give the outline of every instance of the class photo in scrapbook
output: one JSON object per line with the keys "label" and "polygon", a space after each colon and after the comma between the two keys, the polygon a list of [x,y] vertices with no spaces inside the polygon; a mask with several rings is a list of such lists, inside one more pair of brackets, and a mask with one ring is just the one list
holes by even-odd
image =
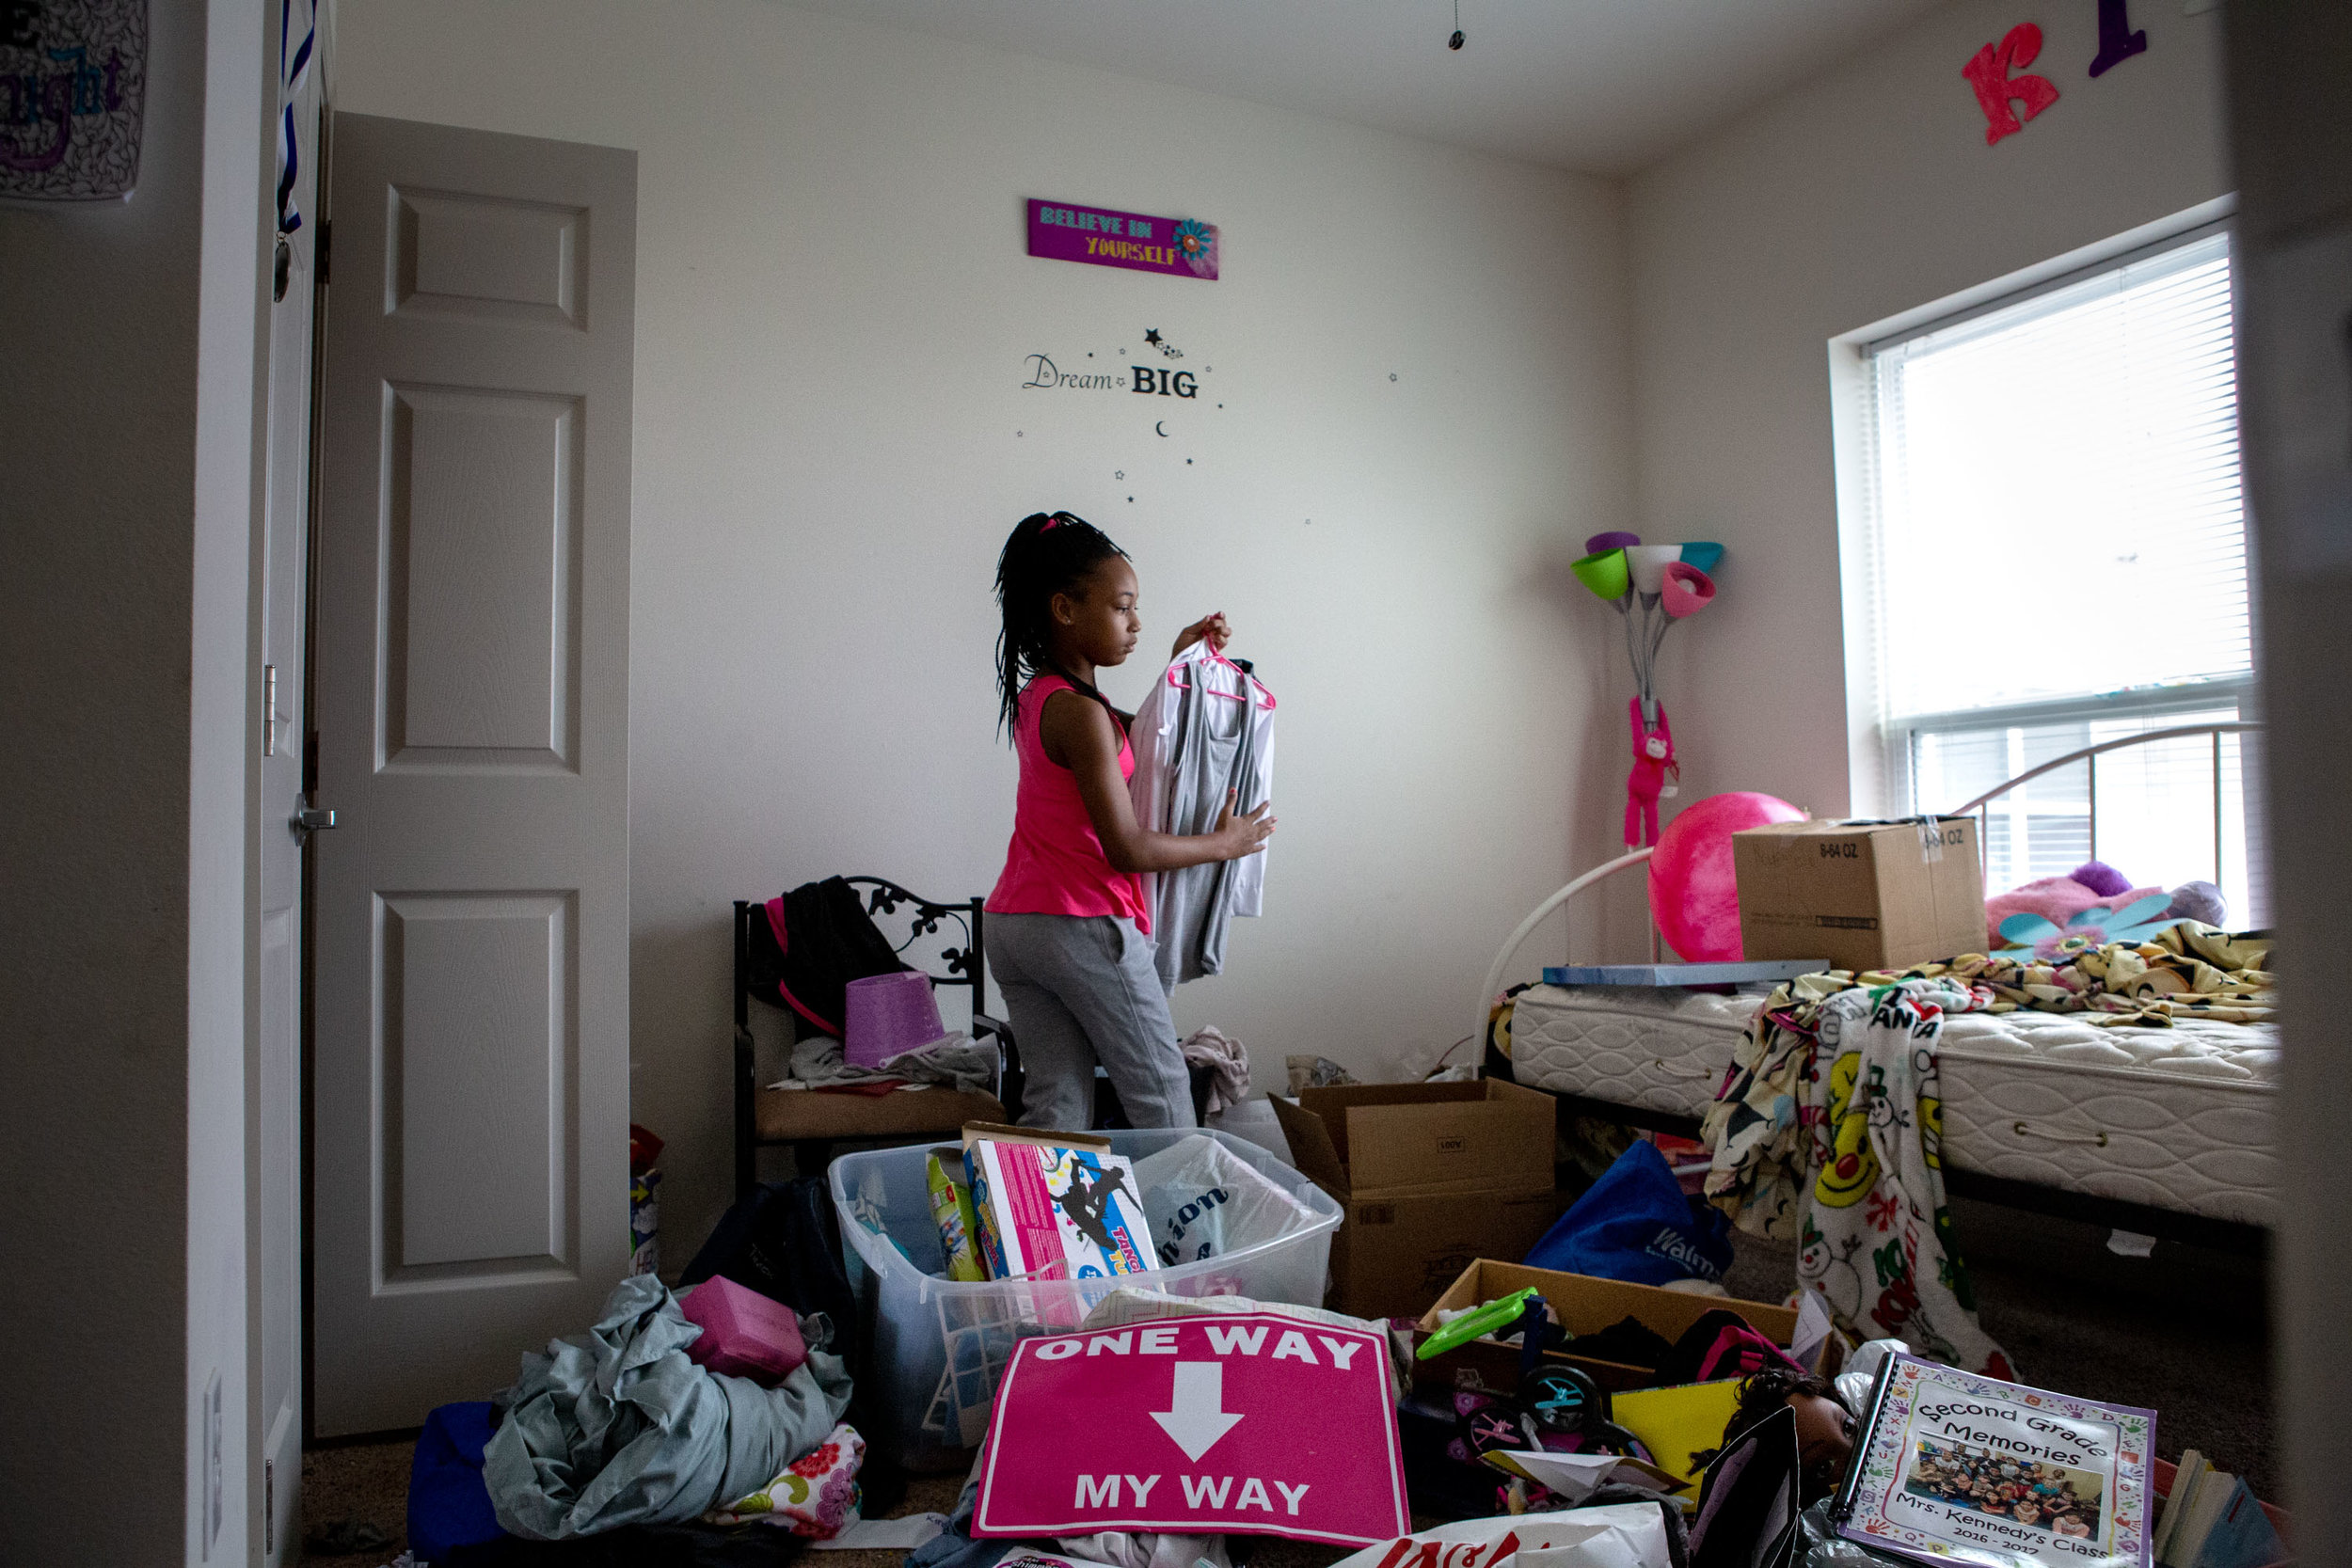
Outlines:
{"label": "class photo in scrapbook", "polygon": [[1902,1354],[1889,1357],[1875,1388],[1857,1457],[1832,1513],[1841,1534],[1865,1544],[1927,1560],[1972,1562],[1998,1568],[2068,1564],[2100,1568],[2148,1568],[2153,1411],[2091,1402],[1980,1376]]}

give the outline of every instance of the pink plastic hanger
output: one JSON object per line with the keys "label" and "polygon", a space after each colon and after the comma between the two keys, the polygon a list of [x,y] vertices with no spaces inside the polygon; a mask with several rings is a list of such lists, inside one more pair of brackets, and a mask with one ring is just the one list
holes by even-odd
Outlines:
{"label": "pink plastic hanger", "polygon": [[[1277,701],[1269,689],[1249,672],[1243,670],[1204,639],[1200,646],[1210,658],[1234,672],[1248,686],[1255,689],[1262,700],[1260,705],[1263,710],[1271,711],[1277,707]],[[1180,678],[1178,666],[1171,664],[1166,673],[1169,685],[1179,689],[1189,689],[1189,683]],[[1242,700],[1243,693],[1220,691],[1210,688],[1208,695]]]}

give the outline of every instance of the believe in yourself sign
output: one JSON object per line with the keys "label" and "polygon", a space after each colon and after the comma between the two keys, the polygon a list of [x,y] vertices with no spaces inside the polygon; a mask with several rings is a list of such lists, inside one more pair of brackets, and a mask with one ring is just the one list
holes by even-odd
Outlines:
{"label": "believe in yourself sign", "polygon": [[1220,245],[1217,227],[1201,222],[1070,205],[1032,198],[1028,202],[1028,253],[1032,256],[1216,280],[1219,274]]}
{"label": "believe in yourself sign", "polygon": [[1109,1330],[1025,1339],[1020,1343],[996,1397],[972,1530],[981,1537],[1054,1537],[1112,1529],[1257,1533],[1346,1544],[1386,1541],[1410,1529],[1386,1344],[1378,1335],[1271,1314],[1171,1319]]}

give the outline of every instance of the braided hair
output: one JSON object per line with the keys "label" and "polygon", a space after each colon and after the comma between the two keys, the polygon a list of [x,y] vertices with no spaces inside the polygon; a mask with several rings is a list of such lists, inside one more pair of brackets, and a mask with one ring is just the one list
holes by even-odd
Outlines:
{"label": "braided hair", "polygon": [[1826,1399],[1844,1410],[1845,1401],[1830,1379],[1786,1365],[1775,1364],[1763,1367],[1744,1378],[1738,1391],[1736,1410],[1726,1424],[1721,1448],[1692,1452],[1690,1456],[1693,1468],[1703,1468],[1749,1428],[1786,1406],[1792,1397],[1803,1395]]}
{"label": "braided hair", "polygon": [[1003,618],[996,652],[1001,723],[1009,739],[1017,718],[1019,693],[1028,680],[1041,673],[1057,673],[1110,711],[1108,702],[1093,687],[1060,671],[1054,662],[1052,600],[1055,594],[1074,593],[1102,562],[1127,554],[1102,531],[1069,512],[1035,513],[1020,522],[1007,540],[996,569],[995,591]]}

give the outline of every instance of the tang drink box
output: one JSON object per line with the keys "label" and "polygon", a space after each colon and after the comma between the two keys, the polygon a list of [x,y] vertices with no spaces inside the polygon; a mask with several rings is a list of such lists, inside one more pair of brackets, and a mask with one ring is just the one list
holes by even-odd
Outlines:
{"label": "tang drink box", "polygon": [[1082,1134],[974,1124],[965,1130],[964,1160],[978,1252],[992,1278],[1005,1279],[1048,1270],[1073,1279],[1136,1274],[1154,1266],[1140,1243],[1150,1233],[1131,1160],[1111,1152],[1107,1141]]}

